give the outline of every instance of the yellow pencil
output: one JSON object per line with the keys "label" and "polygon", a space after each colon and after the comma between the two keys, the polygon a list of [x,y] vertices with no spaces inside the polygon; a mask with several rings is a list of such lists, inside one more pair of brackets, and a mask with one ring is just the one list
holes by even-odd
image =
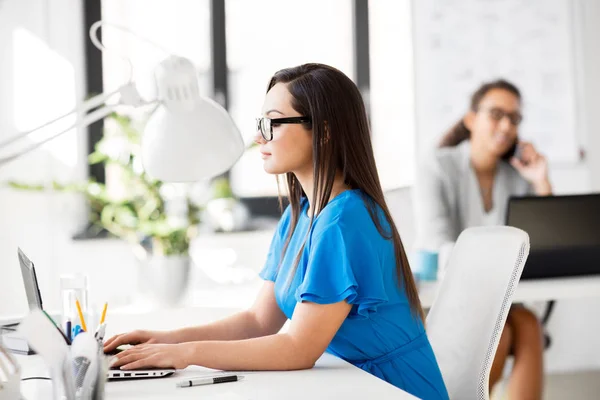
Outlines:
{"label": "yellow pencil", "polygon": [[76,305],[78,313],[80,318],[83,331],[86,331],[87,333],[87,329],[83,314],[81,308],[80,303],[77,299],[76,301]]}
{"label": "yellow pencil", "polygon": [[104,323],[107,310],[107,303],[105,303],[104,306],[101,317],[100,324]]}

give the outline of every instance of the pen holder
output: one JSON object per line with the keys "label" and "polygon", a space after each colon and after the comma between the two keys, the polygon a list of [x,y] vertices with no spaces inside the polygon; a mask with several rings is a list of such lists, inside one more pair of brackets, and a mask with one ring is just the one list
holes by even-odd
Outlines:
{"label": "pen holder", "polygon": [[73,342],[60,372],[53,374],[52,379],[56,381],[55,388],[55,399],[78,400],[104,400],[104,391],[108,367],[108,361],[104,354],[102,345],[89,332],[83,332],[76,337]]}
{"label": "pen holder", "polygon": [[97,369],[98,373],[96,383],[92,395],[92,400],[104,400],[105,396],[105,386],[107,379],[107,375],[109,367],[109,358],[105,356],[102,343],[98,342],[98,361],[99,368]]}
{"label": "pen holder", "polygon": [[67,341],[54,322],[49,316],[39,309],[34,309],[23,320],[19,325],[18,332],[40,356],[48,367],[53,389],[53,400],[77,400],[104,399],[104,384],[106,380],[108,366],[103,351],[103,346],[92,333],[84,332],[76,336],[69,347]]}

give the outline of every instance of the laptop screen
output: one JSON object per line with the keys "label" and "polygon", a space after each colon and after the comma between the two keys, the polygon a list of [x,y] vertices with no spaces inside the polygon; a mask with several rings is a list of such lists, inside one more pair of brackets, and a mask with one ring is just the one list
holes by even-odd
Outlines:
{"label": "laptop screen", "polygon": [[536,279],[569,277],[600,274],[600,194],[591,195],[510,198],[507,214],[507,224],[524,230],[529,234],[531,250],[520,279]]}
{"label": "laptop screen", "polygon": [[600,247],[600,194],[593,194],[589,195],[510,198],[507,215],[507,225],[517,227],[529,233],[532,252],[538,250],[591,247]]}
{"label": "laptop screen", "polygon": [[22,276],[27,298],[30,310],[37,309],[43,309],[41,295],[33,263],[19,247],[18,251],[18,255]]}

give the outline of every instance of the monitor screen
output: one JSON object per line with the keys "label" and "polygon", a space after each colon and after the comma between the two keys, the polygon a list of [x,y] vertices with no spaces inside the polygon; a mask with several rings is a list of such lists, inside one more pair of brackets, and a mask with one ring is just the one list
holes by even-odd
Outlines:
{"label": "monitor screen", "polygon": [[530,238],[530,252],[522,274],[521,279],[558,278],[600,274],[600,193],[590,195],[535,197],[513,198],[509,201],[507,216],[507,224],[521,229],[527,232]]}
{"label": "monitor screen", "polygon": [[513,198],[509,203],[507,215],[507,225],[516,227],[525,231],[530,235],[531,251],[554,249],[600,247],[600,194],[592,194],[591,195],[561,196]]}

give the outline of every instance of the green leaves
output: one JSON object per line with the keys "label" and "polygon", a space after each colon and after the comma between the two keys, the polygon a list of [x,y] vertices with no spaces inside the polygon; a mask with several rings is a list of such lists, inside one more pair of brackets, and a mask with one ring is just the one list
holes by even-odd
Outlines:
{"label": "green leaves", "polygon": [[[118,195],[110,192],[105,185],[91,180],[79,183],[66,184],[54,182],[48,185],[27,183],[12,181],[7,183],[9,187],[17,190],[38,191],[50,191],[79,193],[87,199],[90,205],[89,219],[92,223],[105,229],[113,235],[135,244],[143,243],[145,248],[156,255],[176,255],[187,254],[191,238],[196,233],[200,218],[201,207],[186,197],[187,209],[184,222],[173,223],[165,208],[166,199],[160,194],[163,182],[152,179],[139,167],[141,135],[140,131],[130,117],[114,113],[108,117],[103,138],[96,145],[94,151],[87,159],[90,164],[103,164],[120,178]],[[221,192],[230,195],[230,190],[222,189]]]}
{"label": "green leaves", "polygon": [[233,192],[230,185],[229,180],[223,177],[215,179],[212,184],[213,194],[213,198],[234,198]]}
{"label": "green leaves", "polygon": [[89,155],[88,158],[88,164],[93,165],[108,161],[109,159],[108,155],[98,151],[95,151]]}
{"label": "green leaves", "polygon": [[43,186],[45,185],[35,184],[27,184],[19,182],[14,181],[10,181],[6,183],[6,185],[14,189],[20,190],[35,191],[43,191],[47,189]]}

